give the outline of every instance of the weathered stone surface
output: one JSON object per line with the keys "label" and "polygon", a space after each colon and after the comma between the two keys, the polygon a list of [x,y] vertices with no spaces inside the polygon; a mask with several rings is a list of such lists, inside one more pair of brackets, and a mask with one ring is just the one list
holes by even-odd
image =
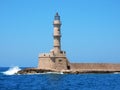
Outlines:
{"label": "weathered stone surface", "polygon": [[[54,72],[52,73],[56,72],[61,73],[61,72],[65,74],[77,74],[92,73],[120,73],[120,64],[99,64],[101,63],[97,64],[87,63],[88,64],[83,63],[85,64],[72,64],[71,63],[72,67],[70,70],[64,70],[50,69],[43,69],[31,68],[27,68],[18,72],[17,74],[34,74],[41,73]],[[75,65],[75,67],[73,66]]]}
{"label": "weathered stone surface", "polygon": [[116,64],[106,63],[71,63],[70,66],[71,64],[71,69],[74,70],[82,70],[80,71],[84,70],[85,72],[85,70],[90,71],[119,71],[120,69],[120,64]]}

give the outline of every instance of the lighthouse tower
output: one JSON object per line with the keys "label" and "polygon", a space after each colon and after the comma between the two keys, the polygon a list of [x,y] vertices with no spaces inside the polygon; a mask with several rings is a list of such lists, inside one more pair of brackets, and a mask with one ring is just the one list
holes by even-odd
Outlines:
{"label": "lighthouse tower", "polygon": [[60,17],[58,13],[55,14],[57,15],[55,15],[53,24],[54,28],[54,36],[53,34],[54,42],[54,49],[53,49],[55,54],[57,55],[58,54],[61,52],[61,29],[60,31],[61,24]]}
{"label": "lighthouse tower", "polygon": [[61,28],[60,30],[61,24],[60,17],[58,13],[57,12],[54,18],[53,24],[54,28],[54,29],[53,33],[54,31],[53,37],[54,41],[53,41],[54,43],[53,48],[49,53],[45,53],[39,54],[39,58],[38,67],[40,69],[50,69],[59,71],[60,70],[66,70],[70,69],[70,64],[68,60],[67,59],[65,51],[62,51],[61,48]]}

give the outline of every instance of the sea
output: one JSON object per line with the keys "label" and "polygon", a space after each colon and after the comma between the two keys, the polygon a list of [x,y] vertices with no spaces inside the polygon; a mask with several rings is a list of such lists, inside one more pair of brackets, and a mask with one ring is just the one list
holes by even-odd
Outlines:
{"label": "sea", "polygon": [[12,67],[0,67],[0,90],[120,90],[120,75],[119,73],[109,74],[72,74],[54,73],[48,73],[36,74],[18,75],[14,74],[18,71],[22,69],[24,69],[24,67],[21,67],[23,68],[16,66]]}

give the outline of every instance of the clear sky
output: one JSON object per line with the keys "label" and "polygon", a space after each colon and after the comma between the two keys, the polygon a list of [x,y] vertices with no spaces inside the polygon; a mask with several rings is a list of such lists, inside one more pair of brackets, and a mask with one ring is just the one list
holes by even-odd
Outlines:
{"label": "clear sky", "polygon": [[67,52],[67,56],[70,62],[77,62],[88,63],[86,62],[93,63],[91,62],[97,63],[95,62],[104,63],[120,63],[120,0],[0,0],[0,66],[16,66],[14,65],[23,66],[37,66],[38,60],[38,54],[44,52],[49,52],[53,47],[53,36],[52,38],[53,32],[53,21],[55,13],[58,12],[60,13],[62,24],[61,28],[62,36],[62,49],[66,51]]}

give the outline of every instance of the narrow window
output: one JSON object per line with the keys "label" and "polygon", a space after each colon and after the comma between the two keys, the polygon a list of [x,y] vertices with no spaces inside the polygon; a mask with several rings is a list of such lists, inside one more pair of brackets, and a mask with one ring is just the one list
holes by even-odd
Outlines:
{"label": "narrow window", "polygon": [[67,66],[67,69],[70,69],[70,66]]}
{"label": "narrow window", "polygon": [[62,62],[61,58],[59,61],[60,62]]}

